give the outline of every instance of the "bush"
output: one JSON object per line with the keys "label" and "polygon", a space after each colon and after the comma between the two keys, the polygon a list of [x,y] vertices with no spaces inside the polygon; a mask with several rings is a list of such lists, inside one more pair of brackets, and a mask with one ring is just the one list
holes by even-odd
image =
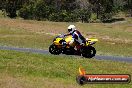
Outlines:
{"label": "bush", "polygon": [[55,13],[50,14],[49,19],[50,21],[54,21],[59,22],[57,21],[66,22],[74,22],[78,21],[78,18],[76,14],[71,12],[67,12],[66,10],[62,10],[61,12]]}
{"label": "bush", "polygon": [[58,22],[59,20],[58,21],[59,15],[58,13],[53,13],[49,15],[49,19],[50,21],[54,21]]}
{"label": "bush", "polygon": [[49,19],[48,18],[51,13],[53,9],[53,8],[49,6],[45,6],[47,5],[43,2],[38,2],[40,3],[37,3],[34,9],[35,9],[35,14],[34,12],[35,16],[35,19],[41,20],[45,19]]}
{"label": "bush", "polygon": [[101,13],[100,20],[103,22],[110,22],[108,21],[112,20],[112,13],[103,13],[102,15]]}
{"label": "bush", "polygon": [[81,22],[89,22],[91,17],[91,11],[86,9],[81,9],[77,11],[78,13],[79,18],[83,21]]}
{"label": "bush", "polygon": [[32,8],[35,8],[31,5],[27,6],[22,6],[24,7],[20,9],[19,12],[19,16],[25,19],[33,19],[34,15],[33,17],[34,13],[34,9]]}
{"label": "bush", "polygon": [[25,19],[30,19],[43,20],[47,20],[45,19],[52,21],[54,21],[59,22],[57,21],[64,22],[76,22],[80,20],[80,19],[84,22],[89,22],[90,20],[91,15],[91,11],[88,9],[74,9],[73,11],[62,8],[58,9],[57,8],[56,6],[48,4],[46,4],[46,2],[42,0],[40,0],[36,2],[34,1],[30,1],[31,3],[27,5],[27,4],[23,6],[24,7],[20,9],[19,12],[19,16]]}
{"label": "bush", "polygon": [[53,11],[54,11],[53,7],[51,6],[47,6],[44,1],[41,1],[41,0],[37,2],[32,2],[32,3],[28,5],[26,4],[23,6],[24,7],[19,10],[19,16],[25,19],[30,19],[43,20],[50,19],[48,18],[52,12]]}

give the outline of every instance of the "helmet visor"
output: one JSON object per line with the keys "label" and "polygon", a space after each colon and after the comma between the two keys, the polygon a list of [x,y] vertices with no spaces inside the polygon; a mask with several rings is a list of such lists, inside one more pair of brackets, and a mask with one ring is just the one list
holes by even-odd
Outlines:
{"label": "helmet visor", "polygon": [[73,29],[68,29],[68,32],[71,32],[72,30]]}

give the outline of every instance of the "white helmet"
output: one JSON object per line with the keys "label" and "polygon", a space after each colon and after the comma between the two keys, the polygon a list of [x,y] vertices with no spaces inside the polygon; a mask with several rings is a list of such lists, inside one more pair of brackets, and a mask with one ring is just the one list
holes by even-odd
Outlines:
{"label": "white helmet", "polygon": [[76,30],[76,27],[74,25],[70,25],[69,27],[68,25],[68,32],[71,33]]}

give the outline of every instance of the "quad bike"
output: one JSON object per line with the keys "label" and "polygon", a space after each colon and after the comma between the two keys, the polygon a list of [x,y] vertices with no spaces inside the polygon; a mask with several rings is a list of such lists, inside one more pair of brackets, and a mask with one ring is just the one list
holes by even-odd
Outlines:
{"label": "quad bike", "polygon": [[[58,55],[62,53],[62,54],[73,55],[79,55],[87,58],[91,58],[95,56],[96,52],[95,48],[91,45],[95,44],[98,40],[99,39],[86,39],[86,42],[84,46],[83,44],[83,46],[79,44],[79,43],[75,41],[71,46],[69,45],[67,45],[71,40],[72,38],[72,36],[70,35],[67,36],[61,35],[59,37],[58,35],[55,39],[54,37],[53,43],[54,44],[50,45],[49,50],[50,53],[56,55]],[[65,46],[64,43],[66,44]]]}

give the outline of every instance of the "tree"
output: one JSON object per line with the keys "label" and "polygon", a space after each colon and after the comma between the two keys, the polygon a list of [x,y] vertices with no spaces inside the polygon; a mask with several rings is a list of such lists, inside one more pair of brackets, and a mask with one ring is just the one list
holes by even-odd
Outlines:
{"label": "tree", "polygon": [[114,4],[113,0],[89,0],[89,4],[90,2],[92,6],[93,13],[96,13],[97,19],[100,19],[102,21],[106,21],[111,19],[112,17]]}
{"label": "tree", "polygon": [[5,4],[0,6],[3,6],[6,10],[6,11],[10,17],[15,17],[16,15],[16,11],[19,10],[19,16],[23,17],[25,19],[31,19],[44,20],[61,21],[76,21],[89,22],[91,18],[93,15],[94,13],[94,18],[98,19],[104,22],[108,20],[111,20],[113,15],[119,11],[126,11],[132,14],[132,0],[2,0],[2,4],[3,3]]}
{"label": "tree", "polygon": [[17,16],[16,11],[20,9],[21,7],[22,9],[22,5],[23,7],[24,3],[28,2],[28,0],[2,0],[0,1],[1,3],[1,8],[5,10],[7,14],[7,16],[11,17],[12,18],[16,17]]}
{"label": "tree", "polygon": [[127,5],[128,13],[129,11],[131,18],[132,16],[132,0],[127,0]]}

